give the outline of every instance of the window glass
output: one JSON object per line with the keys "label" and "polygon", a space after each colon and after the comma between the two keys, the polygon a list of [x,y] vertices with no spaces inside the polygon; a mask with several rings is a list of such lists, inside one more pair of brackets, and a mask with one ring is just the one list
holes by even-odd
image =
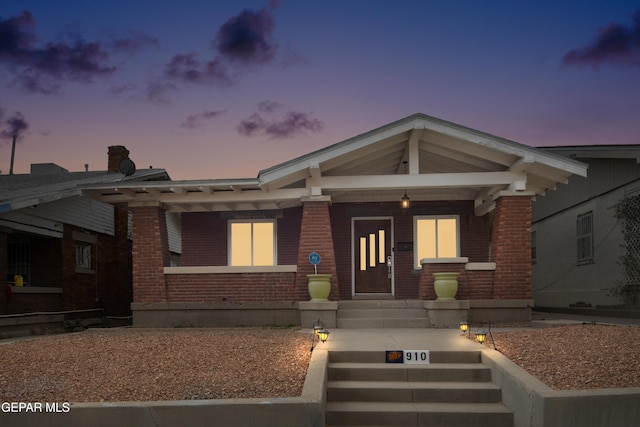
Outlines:
{"label": "window glass", "polygon": [[230,248],[230,266],[262,266],[275,265],[275,222],[271,220],[269,221],[239,221],[230,223],[230,236],[229,240]]}
{"label": "window glass", "polygon": [[415,268],[421,269],[420,260],[426,258],[452,258],[459,257],[458,217],[446,216],[447,217],[430,216],[428,217],[414,217],[415,243]]}

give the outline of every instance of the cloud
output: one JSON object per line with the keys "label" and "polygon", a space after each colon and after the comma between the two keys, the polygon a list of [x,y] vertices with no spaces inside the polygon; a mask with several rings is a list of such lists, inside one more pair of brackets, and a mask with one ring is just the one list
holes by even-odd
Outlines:
{"label": "cloud", "polygon": [[563,65],[568,66],[576,66],[580,67],[589,66],[596,68],[603,64],[609,64],[627,67],[635,67],[640,66],[640,11],[636,11],[633,16],[631,26],[623,25],[613,22],[598,31],[598,33],[592,42],[588,45],[582,48],[572,50],[566,53],[563,59]]}
{"label": "cloud", "polygon": [[278,46],[273,40],[274,21],[271,8],[254,11],[246,8],[238,15],[231,18],[221,26],[214,40],[213,44],[217,51],[224,59],[246,65],[267,63],[272,61],[276,53]]}
{"label": "cloud", "polygon": [[114,53],[130,53],[156,43],[155,39],[136,31],[125,37],[101,41],[86,41],[76,34],[71,41],[50,41],[40,45],[36,45],[36,37],[33,32],[37,23],[29,11],[24,11],[17,16],[6,19],[0,18],[0,63],[17,75],[12,83],[28,93],[57,94],[65,83],[73,82],[92,83],[94,78],[110,76],[116,72],[116,67],[108,63]]}
{"label": "cloud", "polygon": [[24,116],[21,112],[16,111],[6,120],[4,120],[4,110],[0,109],[0,137],[3,143],[7,139],[11,139],[15,135],[17,135],[19,140],[23,137],[29,126]]}
{"label": "cloud", "polygon": [[170,79],[189,83],[202,84],[211,84],[215,83],[230,84],[232,79],[225,67],[218,59],[214,58],[213,60],[202,62],[197,58],[195,53],[191,53],[175,55],[169,63],[165,67],[165,76],[170,78]]}
{"label": "cloud", "polygon": [[276,3],[272,3],[269,7],[256,11],[249,9],[245,9],[235,16],[227,20],[218,30],[217,34],[211,42],[211,48],[215,51],[209,59],[201,59],[193,52],[176,54],[165,66],[164,76],[173,81],[193,84],[206,85],[220,84],[227,85],[235,83],[238,74],[251,67],[271,63],[277,54],[278,46],[273,37],[275,25],[273,14]]}
{"label": "cloud", "polygon": [[181,125],[181,127],[192,129],[202,126],[204,123],[204,121],[211,119],[223,113],[225,111],[210,111],[206,110],[196,114],[189,115],[186,119]]}
{"label": "cloud", "polygon": [[324,123],[307,113],[296,111],[290,111],[281,116],[271,117],[281,108],[279,103],[268,101],[263,101],[258,106],[259,111],[252,114],[246,119],[242,120],[237,128],[239,133],[246,136],[263,135],[269,136],[272,139],[283,139],[306,133],[318,133],[322,131],[324,127]]}

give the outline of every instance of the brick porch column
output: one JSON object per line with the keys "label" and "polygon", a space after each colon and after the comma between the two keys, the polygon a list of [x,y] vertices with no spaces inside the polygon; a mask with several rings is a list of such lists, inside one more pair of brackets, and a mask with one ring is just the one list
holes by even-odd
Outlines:
{"label": "brick porch column", "polygon": [[532,299],[531,268],[531,196],[502,196],[496,200],[493,223],[491,247],[491,256],[496,265],[494,282],[493,299]]}
{"label": "brick porch column", "polygon": [[170,258],[165,211],[161,206],[132,207],[133,217],[133,303],[156,302],[167,302],[167,290],[163,268],[170,265]]}
{"label": "brick porch column", "polygon": [[314,274],[314,267],[309,261],[309,254],[316,251],[321,257],[321,262],[318,266],[318,274],[331,274],[331,292],[329,296],[329,300],[338,300],[339,296],[336,265],[331,222],[329,210],[330,198],[326,196],[303,199],[303,208],[299,243],[298,250],[295,298],[299,301],[306,301],[310,299],[308,292],[308,274]]}

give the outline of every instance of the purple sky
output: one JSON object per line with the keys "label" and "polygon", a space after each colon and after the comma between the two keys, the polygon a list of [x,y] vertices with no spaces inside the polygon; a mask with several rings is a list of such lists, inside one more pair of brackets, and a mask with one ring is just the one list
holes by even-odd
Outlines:
{"label": "purple sky", "polygon": [[30,163],[54,162],[72,171],[106,169],[108,145],[125,145],[138,168],[163,167],[175,179],[255,177],[258,171],[416,113],[420,112],[533,146],[592,144],[640,144],[640,3],[629,1],[588,2],[560,1],[369,1],[230,1],[188,0],[181,2],[65,0],[61,1],[0,0],[0,171],[8,174],[12,134],[19,133],[14,173],[28,173]]}

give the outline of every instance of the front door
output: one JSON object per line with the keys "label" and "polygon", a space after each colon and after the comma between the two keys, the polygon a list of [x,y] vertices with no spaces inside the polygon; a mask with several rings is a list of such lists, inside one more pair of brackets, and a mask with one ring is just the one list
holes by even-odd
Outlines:
{"label": "front door", "polygon": [[353,219],[353,249],[354,258],[353,262],[354,278],[354,294],[391,294],[393,278],[392,263],[392,218],[380,218],[362,219]]}

